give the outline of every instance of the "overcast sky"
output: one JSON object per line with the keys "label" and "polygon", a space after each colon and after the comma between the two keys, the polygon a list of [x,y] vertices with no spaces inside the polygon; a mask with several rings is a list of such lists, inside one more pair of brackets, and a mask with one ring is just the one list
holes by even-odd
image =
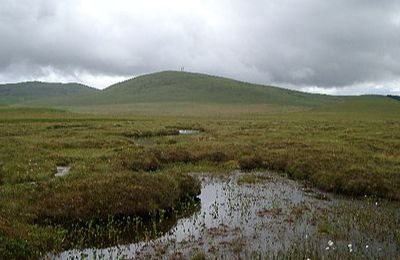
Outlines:
{"label": "overcast sky", "polygon": [[241,0],[171,0],[167,1],[97,0],[0,0],[0,82],[11,82],[33,80],[58,81],[65,82],[75,81],[99,88],[103,88],[113,83],[138,75],[163,70],[179,70],[182,65],[185,70],[219,75],[255,83],[270,84],[306,91],[334,94],[358,94],[365,93],[400,94],[400,0],[394,0]]}

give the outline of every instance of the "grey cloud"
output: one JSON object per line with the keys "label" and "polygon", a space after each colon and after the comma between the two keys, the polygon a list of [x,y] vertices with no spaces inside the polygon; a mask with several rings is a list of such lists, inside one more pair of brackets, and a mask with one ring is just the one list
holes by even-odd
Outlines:
{"label": "grey cloud", "polygon": [[268,84],[289,85],[293,88],[303,89],[308,86],[323,88],[344,88],[351,86],[369,86],[373,83],[382,84],[400,81],[400,1],[339,0],[335,1],[303,0],[241,1],[237,0],[205,1],[148,1],[147,5],[140,1],[87,1],[69,0],[63,1],[37,0],[23,1],[1,0],[0,17],[0,81],[14,81],[22,79],[42,78],[51,72],[63,79],[79,79],[80,72],[93,75],[120,76],[126,77],[166,69],[177,69],[182,65],[190,70],[226,76],[252,82]]}

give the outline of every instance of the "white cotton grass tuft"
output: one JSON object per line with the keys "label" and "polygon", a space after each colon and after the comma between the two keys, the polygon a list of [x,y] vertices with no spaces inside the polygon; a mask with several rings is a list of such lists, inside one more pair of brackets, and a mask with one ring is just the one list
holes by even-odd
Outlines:
{"label": "white cotton grass tuft", "polygon": [[352,244],[348,244],[349,251],[350,253],[353,252]]}

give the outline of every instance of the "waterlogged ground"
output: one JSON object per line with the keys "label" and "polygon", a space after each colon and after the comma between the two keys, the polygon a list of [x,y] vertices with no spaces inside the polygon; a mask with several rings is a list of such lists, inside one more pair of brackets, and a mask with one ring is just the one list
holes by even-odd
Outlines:
{"label": "waterlogged ground", "polygon": [[398,259],[400,255],[400,210],[397,204],[369,198],[353,199],[320,192],[275,173],[236,173],[217,177],[210,174],[197,174],[202,181],[202,191],[199,197],[201,205],[194,214],[187,218],[179,219],[173,228],[156,239],[101,249],[93,248],[67,251],[55,256],[49,256],[54,259],[89,258],[128,258],[174,258],[172,259],[200,257],[226,259],[243,258],[287,257],[304,259],[331,258],[338,259],[345,258]]}

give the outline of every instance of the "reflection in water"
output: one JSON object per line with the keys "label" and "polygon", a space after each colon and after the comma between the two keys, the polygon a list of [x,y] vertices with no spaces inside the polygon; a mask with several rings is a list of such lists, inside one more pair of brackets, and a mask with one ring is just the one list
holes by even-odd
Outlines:
{"label": "reflection in water", "polygon": [[69,232],[65,240],[70,245],[75,245],[82,248],[90,247],[97,248],[103,248],[116,245],[117,244],[124,244],[142,241],[149,241],[165,234],[176,225],[178,219],[189,217],[200,210],[200,200],[196,199],[195,201],[188,201],[180,204],[178,208],[168,211],[161,211],[156,214],[145,217],[113,217],[108,219],[79,223],[75,222],[67,226]]}
{"label": "reflection in water", "polygon": [[282,252],[289,252],[295,244],[301,244],[323,254],[335,254],[342,251],[341,256],[348,254],[348,244],[352,243],[352,251],[355,247],[367,257],[395,256],[398,249],[395,242],[389,238],[385,241],[371,239],[370,234],[351,229],[344,223],[338,232],[345,232],[346,236],[340,239],[331,234],[321,235],[317,217],[320,212],[324,212],[337,206],[366,207],[364,202],[358,201],[352,201],[328,194],[305,189],[295,182],[275,174],[263,173],[270,174],[270,178],[260,179],[260,183],[252,184],[238,184],[238,178],[244,174],[236,173],[224,179],[213,178],[208,175],[202,175],[202,190],[199,196],[201,203],[201,208],[192,215],[178,220],[171,230],[169,225],[163,226],[162,230],[170,229],[157,239],[128,244],[119,243],[118,246],[100,249],[91,248],[80,251],[73,250],[64,252],[53,257],[57,259],[69,259],[75,257],[87,256],[91,258],[99,257],[110,258],[155,258],[175,256],[182,256],[187,258],[197,251],[204,252],[218,258],[230,258],[240,256],[244,258],[248,258],[262,255],[269,256]]}
{"label": "reflection in water", "polygon": [[178,131],[180,135],[186,135],[199,134],[200,132],[199,130],[189,129],[179,129]]}

